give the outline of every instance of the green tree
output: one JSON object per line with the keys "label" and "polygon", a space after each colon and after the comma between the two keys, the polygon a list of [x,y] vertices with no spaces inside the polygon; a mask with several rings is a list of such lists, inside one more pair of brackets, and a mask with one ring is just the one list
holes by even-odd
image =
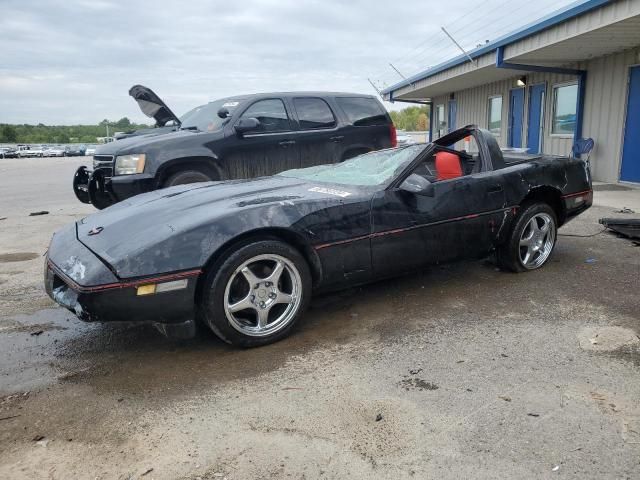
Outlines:
{"label": "green tree", "polygon": [[116,127],[120,129],[124,129],[126,130],[131,128],[132,124],[130,120],[126,117],[124,117],[114,123],[114,127]]}
{"label": "green tree", "polygon": [[390,114],[396,128],[403,130],[413,131],[420,130],[428,130],[430,112],[428,106],[424,105],[419,106],[411,106],[399,111],[392,111]]}
{"label": "green tree", "polygon": [[15,143],[18,141],[18,137],[16,129],[11,125],[3,125],[0,135],[0,142],[5,143]]}
{"label": "green tree", "polygon": [[427,129],[427,123],[428,121],[426,113],[422,112],[421,112],[418,117],[417,122],[416,129],[420,131],[426,131]]}

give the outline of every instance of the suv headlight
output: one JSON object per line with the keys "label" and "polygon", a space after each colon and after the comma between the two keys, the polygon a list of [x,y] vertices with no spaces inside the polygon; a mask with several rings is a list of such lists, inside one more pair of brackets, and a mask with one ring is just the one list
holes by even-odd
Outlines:
{"label": "suv headlight", "polygon": [[143,173],[145,165],[145,154],[132,154],[128,155],[116,156],[115,168],[114,175],[126,175],[139,173]]}

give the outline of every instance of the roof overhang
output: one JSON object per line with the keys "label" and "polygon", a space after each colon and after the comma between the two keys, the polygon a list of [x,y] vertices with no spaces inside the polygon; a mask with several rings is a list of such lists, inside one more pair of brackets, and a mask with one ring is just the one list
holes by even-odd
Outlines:
{"label": "roof overhang", "polygon": [[383,91],[384,100],[427,101],[438,96],[509,78],[516,75],[513,70],[496,68],[496,49],[504,47],[504,61],[510,63],[555,67],[574,66],[579,63],[640,45],[640,0],[620,0],[611,2],[593,1],[583,2],[512,34],[470,52],[473,62],[463,55],[421,73]]}

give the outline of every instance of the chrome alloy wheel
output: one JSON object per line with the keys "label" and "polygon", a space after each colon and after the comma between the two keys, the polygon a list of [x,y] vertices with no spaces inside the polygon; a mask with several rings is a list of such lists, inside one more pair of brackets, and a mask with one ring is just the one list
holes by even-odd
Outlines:
{"label": "chrome alloy wheel", "polygon": [[554,245],[556,234],[556,227],[553,219],[548,213],[538,213],[531,218],[523,230],[519,244],[519,257],[522,264],[526,269],[535,269],[543,265],[550,255]]}
{"label": "chrome alloy wheel", "polygon": [[260,337],[270,335],[287,326],[295,316],[300,306],[302,299],[302,283],[300,275],[295,265],[288,259],[276,254],[262,254],[254,257],[244,262],[234,271],[226,285],[224,297],[224,308],[226,316],[231,326],[243,334],[254,337]]}

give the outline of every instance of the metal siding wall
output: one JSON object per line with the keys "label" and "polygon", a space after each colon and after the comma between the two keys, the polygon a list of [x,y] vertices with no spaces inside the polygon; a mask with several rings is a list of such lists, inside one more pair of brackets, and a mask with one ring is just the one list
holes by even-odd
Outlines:
{"label": "metal siding wall", "polygon": [[592,60],[580,66],[588,70],[587,84],[585,102],[585,119],[583,133],[584,137],[592,137],[595,141],[595,148],[591,155],[592,171],[596,180],[616,183],[619,179],[619,175],[626,109],[629,66],[640,63],[640,48],[614,54]]}
{"label": "metal siding wall", "polygon": [[501,134],[497,138],[500,145],[503,146],[507,144],[507,122],[509,95],[509,88],[516,85],[513,80],[505,80],[487,84],[471,89],[461,91],[456,94],[458,101],[458,123],[461,125],[476,124],[482,128],[488,128],[488,105],[489,97],[498,95],[502,95],[502,123]]}
{"label": "metal siding wall", "polygon": [[508,62],[511,57],[520,55],[555,43],[591,30],[623,20],[632,16],[640,14],[640,0],[619,0],[611,2],[607,5],[580,16],[567,21],[507,46],[505,52],[505,58]]}

